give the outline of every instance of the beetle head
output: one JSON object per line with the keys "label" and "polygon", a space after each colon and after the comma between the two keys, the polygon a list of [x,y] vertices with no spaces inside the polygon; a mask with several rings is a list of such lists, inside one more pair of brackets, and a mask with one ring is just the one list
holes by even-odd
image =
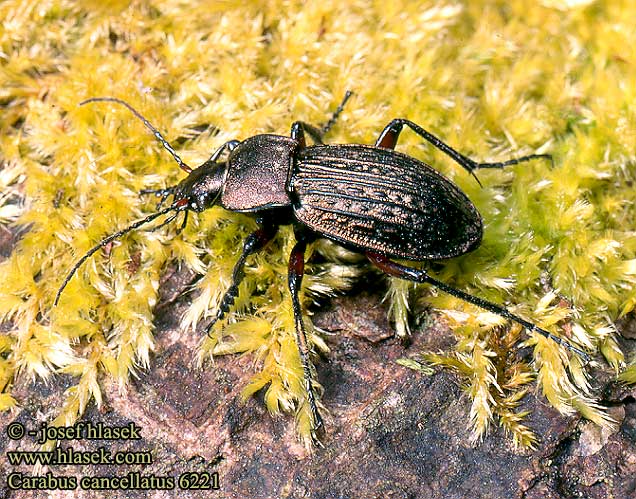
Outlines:
{"label": "beetle head", "polygon": [[174,188],[174,202],[178,210],[191,210],[197,212],[201,212],[215,205],[221,193],[225,179],[227,170],[227,163],[223,161],[221,162],[207,161],[195,169]]}
{"label": "beetle head", "polygon": [[[182,161],[174,149],[156,128],[134,108],[123,100],[111,97],[99,97],[87,99],[79,104],[82,105],[93,102],[113,102],[124,106],[132,112],[153,134],[165,149],[170,153],[181,169],[188,173],[187,177],[175,186],[162,189],[141,190],[139,194],[154,194],[161,198],[157,206],[157,211],[143,219],[137,221],[125,228],[107,236],[82,256],[67,275],[58,291],[53,304],[57,305],[61,295],[70,280],[82,264],[96,252],[109,243],[140,227],[153,221],[159,217],[170,214],[164,221],[150,230],[153,231],[170,223],[176,219],[180,212],[185,212],[183,223],[177,232],[181,232],[186,226],[189,210],[200,212],[213,206],[219,198],[224,185],[227,169],[227,161],[216,161],[224,150],[230,151],[238,145],[239,141],[229,141],[222,146],[205,162],[194,170]],[[174,201],[167,207],[161,207],[171,194]]]}

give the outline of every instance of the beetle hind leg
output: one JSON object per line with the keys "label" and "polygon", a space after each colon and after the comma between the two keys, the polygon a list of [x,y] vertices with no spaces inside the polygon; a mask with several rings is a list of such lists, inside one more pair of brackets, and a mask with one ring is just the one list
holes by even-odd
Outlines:
{"label": "beetle hind leg", "polygon": [[460,153],[444,142],[426,130],[410,120],[399,118],[391,121],[384,129],[377,140],[374,146],[394,149],[404,126],[408,126],[411,130],[430,143],[435,147],[449,156],[475,178],[480,185],[481,185],[473,170],[484,168],[501,168],[535,159],[548,159],[553,163],[552,155],[546,154],[533,154],[500,162],[491,162],[479,163]]}
{"label": "beetle hind leg", "polygon": [[297,233],[296,236],[297,241],[290,255],[288,273],[288,283],[292,299],[292,303],[295,322],[296,339],[303,371],[305,388],[307,393],[307,398],[310,408],[312,420],[312,437],[317,441],[314,431],[322,429],[323,422],[317,407],[313,381],[313,366],[310,359],[310,351],[305,331],[302,315],[302,310],[298,294],[299,294],[304,273],[304,255],[307,243],[307,239],[303,234]]}
{"label": "beetle hind leg", "polygon": [[392,276],[420,283],[428,283],[455,297],[495,314],[512,321],[516,322],[528,330],[539,334],[554,341],[580,356],[585,362],[589,361],[589,356],[584,352],[566,340],[562,339],[526,320],[510,312],[504,307],[467,293],[452,287],[430,276],[425,270],[406,266],[393,261],[382,255],[368,252],[367,256],[374,265],[384,272]]}

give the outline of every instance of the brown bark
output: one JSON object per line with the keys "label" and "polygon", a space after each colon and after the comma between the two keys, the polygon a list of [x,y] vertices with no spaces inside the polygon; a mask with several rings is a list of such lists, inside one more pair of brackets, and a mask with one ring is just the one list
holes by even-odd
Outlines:
{"label": "brown bark", "polygon": [[[124,476],[134,470],[146,475],[178,477],[182,472],[219,472],[220,490],[178,492],[179,497],[272,498],[498,498],[635,497],[636,485],[636,414],[635,391],[617,384],[608,373],[596,373],[596,390],[620,426],[611,433],[579,418],[560,416],[539,394],[526,397],[524,408],[532,411],[527,422],[542,440],[536,450],[515,450],[500,428],[493,428],[479,444],[470,445],[469,405],[452,373],[440,370],[430,377],[395,364],[396,359],[428,349],[448,349],[453,339],[440,323],[426,330],[416,329],[409,347],[394,339],[378,294],[355,293],[336,299],[313,317],[317,325],[331,333],[326,337],[331,351],[316,364],[320,383],[324,386],[323,402],[328,409],[323,447],[308,455],[296,436],[292,416],[270,417],[258,396],[242,403],[240,393],[254,371],[251,356],[225,356],[199,371],[192,365],[199,334],[179,330],[178,319],[188,306],[184,297],[173,302],[184,277],[174,273],[169,279],[164,304],[157,309],[157,352],[150,370],[131,383],[125,394],[104,380],[105,404],[100,412],[92,404],[83,420],[119,427],[133,420],[141,429],[142,441],[63,441],[62,448],[94,450],[103,445],[113,454],[119,450],[151,450],[155,462],[148,466],[69,466],[48,468],[54,475],[94,476]],[[60,376],[50,385],[19,380],[15,393],[22,405],[14,414],[0,414],[0,427],[17,420],[33,430],[45,419],[51,419],[60,404],[62,391],[74,381]],[[48,497],[48,491],[12,491],[7,488],[7,474],[20,471],[33,474],[33,466],[11,466],[6,459],[8,449],[37,449],[32,440],[10,441],[4,431],[0,440],[2,497]],[[79,488],[72,492],[54,491],[52,497],[175,497],[178,491],[83,491]]]}

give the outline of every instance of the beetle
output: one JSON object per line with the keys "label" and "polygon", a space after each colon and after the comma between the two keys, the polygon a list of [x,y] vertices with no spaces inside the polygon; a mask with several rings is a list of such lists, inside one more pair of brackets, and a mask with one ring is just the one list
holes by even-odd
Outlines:
{"label": "beetle", "polygon": [[[105,245],[131,231],[163,215],[170,214],[157,228],[172,222],[183,211],[184,218],[179,231],[185,227],[189,211],[201,212],[217,204],[230,211],[253,214],[259,227],[246,238],[241,255],[233,268],[232,283],[223,296],[216,314],[206,329],[209,335],[215,323],[223,319],[238,295],[238,287],[243,278],[246,259],[263,248],[275,235],[279,226],[293,224],[296,241],[289,258],[288,283],[292,301],[296,336],[314,431],[324,425],[316,405],[310,356],[298,294],[304,274],[304,254],[308,243],[317,238],[327,238],[355,251],[364,253],[370,262],[386,274],[419,283],[428,283],[455,297],[519,324],[525,328],[552,340],[587,359],[587,354],[567,341],[510,312],[506,308],[455,288],[430,276],[425,269],[408,266],[395,260],[425,261],[448,259],[471,252],[481,243],[484,221],[475,206],[458,186],[424,162],[394,150],[401,132],[407,127],[450,157],[478,181],[474,171],[481,168],[501,168],[534,159],[553,159],[547,154],[533,154],[501,162],[478,163],[460,153],[414,122],[403,118],[394,119],[385,127],[374,145],[348,144],[326,145],[322,139],[335,123],[352,93],[348,91],[328,122],[322,128],[298,120],[292,124],[290,136],[260,134],[241,141],[231,140],[220,146],[206,162],[193,169],[186,164],[157,129],[126,101],[111,97],[91,98],[80,103],[113,102],[124,106],[142,121],[187,175],[178,185],[162,189],[140,191],[160,197],[156,212],[106,237],[84,255],[69,272],[58,291],[54,302],[56,306],[65,287],[83,262]],[[313,139],[315,145],[306,145],[306,134]],[[169,206],[161,208],[170,196],[174,199]]]}

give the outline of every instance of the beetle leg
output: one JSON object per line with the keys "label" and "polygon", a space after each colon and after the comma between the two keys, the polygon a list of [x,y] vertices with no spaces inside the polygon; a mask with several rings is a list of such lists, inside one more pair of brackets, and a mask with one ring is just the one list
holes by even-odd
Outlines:
{"label": "beetle leg", "polygon": [[404,125],[408,126],[413,131],[450,157],[467,171],[480,183],[474,173],[474,169],[485,168],[501,168],[534,159],[549,159],[552,163],[552,156],[548,154],[534,154],[508,160],[501,162],[483,163],[479,163],[465,156],[454,149],[429,132],[410,120],[399,118],[391,121],[383,130],[375,144],[378,147],[394,149]]}
{"label": "beetle leg", "polygon": [[290,135],[292,139],[296,140],[298,142],[301,149],[306,147],[305,133],[307,133],[316,143],[321,144],[323,143],[321,130],[315,126],[301,121],[297,121],[292,124]]}
{"label": "beetle leg", "polygon": [[385,256],[375,253],[368,252],[367,256],[374,265],[387,274],[400,278],[420,283],[428,283],[455,297],[477,306],[488,311],[505,318],[516,322],[528,330],[539,334],[554,341],[581,356],[585,361],[589,361],[589,356],[584,352],[567,341],[510,312],[504,307],[475,296],[471,295],[448,285],[430,276],[425,270],[406,266],[393,261]]}
{"label": "beetle leg", "polygon": [[326,135],[335,123],[342,112],[348,100],[353,95],[351,91],[347,90],[343,99],[334,112],[331,117],[323,126],[319,127],[300,121],[297,121],[292,124],[291,133],[291,137],[299,142],[301,148],[305,148],[306,144],[304,135],[305,131],[317,144],[322,144],[324,135]]}
{"label": "beetle leg", "polygon": [[[145,232],[154,232],[160,229],[169,224],[177,218],[180,212],[176,210],[176,212],[168,217],[162,222],[158,225],[149,229],[146,229]],[[187,212],[186,210],[186,214],[187,216]]]}
{"label": "beetle leg", "polygon": [[301,233],[296,234],[297,241],[290,255],[288,273],[288,282],[290,291],[292,298],[292,303],[295,322],[296,337],[301,363],[303,368],[305,387],[307,392],[308,400],[313,421],[313,429],[317,430],[322,427],[323,422],[317,408],[313,384],[312,365],[310,359],[310,353],[302,317],[302,311],[298,294],[300,290],[304,272],[304,255],[307,243],[307,239],[305,235]]}
{"label": "beetle leg", "polygon": [[353,93],[351,90],[347,90],[344,95],[343,99],[329,120],[321,127],[320,132],[323,137],[331,128],[335,123],[342,112],[347,102]]}
{"label": "beetle leg", "polygon": [[244,277],[244,269],[246,260],[248,256],[259,251],[273,238],[277,231],[278,226],[265,224],[247,237],[245,241],[242,253],[234,267],[232,277],[232,283],[224,295],[215,316],[206,328],[207,335],[210,336],[212,329],[217,322],[223,319],[225,315],[233,304],[238,294],[238,288]]}
{"label": "beetle leg", "polygon": [[212,163],[216,161],[227,148],[230,152],[234,149],[241,143],[237,140],[230,140],[219,147],[205,163]]}
{"label": "beetle leg", "polygon": [[185,210],[184,218],[182,223],[180,227],[176,230],[176,234],[180,234],[186,227],[188,218],[189,210]]}

